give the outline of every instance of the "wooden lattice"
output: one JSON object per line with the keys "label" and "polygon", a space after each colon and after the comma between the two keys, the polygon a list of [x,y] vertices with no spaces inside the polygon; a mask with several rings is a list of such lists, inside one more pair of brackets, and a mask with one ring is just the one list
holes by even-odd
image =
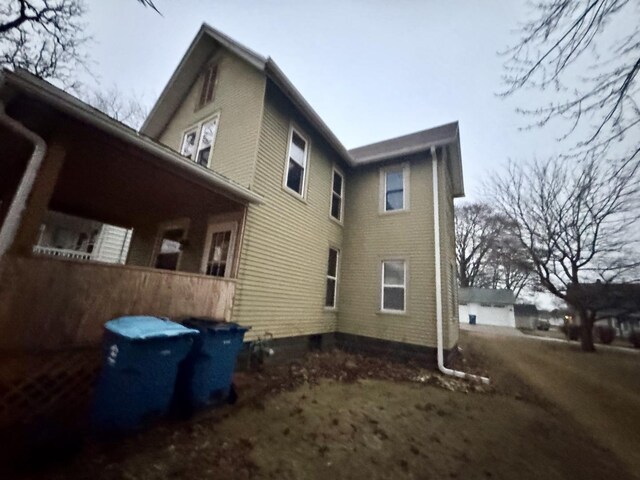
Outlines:
{"label": "wooden lattice", "polygon": [[2,355],[0,359],[0,426],[22,423],[62,412],[79,414],[85,411],[91,396],[100,367],[100,352],[96,349],[41,353],[36,355],[24,354]]}

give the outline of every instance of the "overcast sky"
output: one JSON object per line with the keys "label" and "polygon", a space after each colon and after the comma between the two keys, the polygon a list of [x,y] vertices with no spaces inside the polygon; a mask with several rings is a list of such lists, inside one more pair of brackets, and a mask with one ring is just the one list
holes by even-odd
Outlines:
{"label": "overcast sky", "polygon": [[442,1],[412,0],[326,0],[315,2],[300,0],[154,0],[163,16],[141,6],[134,0],[88,0],[87,33],[95,38],[91,51],[95,72],[105,89],[116,83],[123,91],[141,96],[147,106],[153,104],[202,23],[206,22],[263,55],[272,57],[348,149],[457,120],[460,124],[466,191],[469,198],[477,198],[482,183],[509,158],[518,159],[547,156],[560,149],[551,130],[518,131],[528,121],[514,112],[514,107],[525,100],[522,96],[505,100],[495,95],[503,89],[500,78],[503,59],[497,53],[516,40],[515,29],[527,16],[526,1],[470,0]]}

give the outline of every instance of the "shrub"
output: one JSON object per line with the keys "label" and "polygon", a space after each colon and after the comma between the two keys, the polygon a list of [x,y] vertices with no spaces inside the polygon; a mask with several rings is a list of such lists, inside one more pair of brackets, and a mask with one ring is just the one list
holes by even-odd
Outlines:
{"label": "shrub", "polygon": [[596,334],[602,344],[611,344],[615,337],[615,329],[607,325],[602,326],[598,326],[594,329],[596,329]]}
{"label": "shrub", "polygon": [[632,345],[636,348],[640,348],[640,331],[632,331],[629,336],[629,339]]}
{"label": "shrub", "polygon": [[580,325],[568,324],[566,324],[559,328],[565,335],[568,340],[578,340],[580,337]]}

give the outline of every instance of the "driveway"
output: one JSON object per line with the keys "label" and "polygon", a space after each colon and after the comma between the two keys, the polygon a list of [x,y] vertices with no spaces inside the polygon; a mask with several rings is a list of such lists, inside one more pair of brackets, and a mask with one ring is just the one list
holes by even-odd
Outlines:
{"label": "driveway", "polygon": [[507,336],[497,333],[493,334],[486,332],[472,332],[467,341],[488,356],[518,376],[542,397],[562,410],[579,424],[601,445],[610,450],[634,472],[640,471],[640,365],[640,356],[607,350],[595,353],[583,353],[577,345],[564,342],[543,342],[530,337]]}

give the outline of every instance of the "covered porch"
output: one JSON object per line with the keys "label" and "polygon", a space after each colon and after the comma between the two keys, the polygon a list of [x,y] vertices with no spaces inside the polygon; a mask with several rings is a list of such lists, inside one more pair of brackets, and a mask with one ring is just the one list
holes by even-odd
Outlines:
{"label": "covered porch", "polygon": [[[0,342],[0,351],[39,351],[98,345],[104,322],[119,316],[144,314],[170,317],[203,316],[224,320],[232,319],[235,284],[247,205],[261,201],[254,193],[138,134],[46,83],[22,74],[6,74],[5,84],[0,93],[8,117],[38,135],[46,144],[46,153],[34,172],[33,148],[20,132],[6,122],[0,123],[0,143],[12,147],[0,159],[0,203]],[[95,262],[85,255],[55,254],[57,249],[40,245],[44,221],[61,215],[118,227],[131,232],[125,264]]]}

